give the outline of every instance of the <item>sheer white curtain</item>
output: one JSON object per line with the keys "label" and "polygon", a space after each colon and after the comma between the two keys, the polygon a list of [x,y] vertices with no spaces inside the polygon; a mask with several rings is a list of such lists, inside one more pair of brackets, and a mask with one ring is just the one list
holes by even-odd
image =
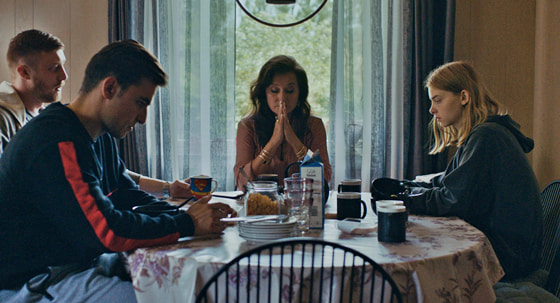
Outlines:
{"label": "sheer white curtain", "polygon": [[[144,130],[146,151],[150,176],[171,180],[198,174],[208,174],[217,179],[221,190],[234,189],[233,167],[235,159],[235,139],[236,133],[235,116],[235,1],[143,0],[136,3],[132,10],[143,16],[143,31],[135,38],[141,41],[159,58],[170,77],[168,86],[160,90],[154,99]],[[410,0],[333,0],[333,32],[331,72],[331,98],[328,137],[329,154],[334,174],[331,186],[346,178],[362,178],[362,190],[369,191],[369,180],[383,176],[402,178],[404,163],[404,103],[409,97],[404,89],[410,79],[408,33],[410,29]]]}
{"label": "sheer white curtain", "polygon": [[144,30],[140,40],[156,55],[169,75],[169,84],[159,91],[150,107],[145,127],[148,165],[151,176],[172,180],[200,174],[212,175],[218,182],[220,190],[232,190],[234,186],[233,168],[235,157],[234,97],[235,53],[235,1],[223,1],[145,0],[142,5]]}
{"label": "sheer white curtain", "polygon": [[405,81],[410,78],[407,63],[408,46],[406,36],[410,24],[409,5],[406,1],[392,0],[359,0],[353,1],[335,0],[333,20],[333,47],[331,83],[331,106],[329,136],[329,154],[334,173],[334,184],[345,178],[362,178],[362,190],[369,191],[369,180],[385,176],[402,178],[404,163],[403,147],[404,131],[403,109],[406,98]]}

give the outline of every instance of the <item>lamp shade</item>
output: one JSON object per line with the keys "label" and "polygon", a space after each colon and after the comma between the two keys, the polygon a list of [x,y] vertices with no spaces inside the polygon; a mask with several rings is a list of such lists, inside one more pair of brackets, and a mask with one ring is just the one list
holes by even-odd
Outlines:
{"label": "lamp shade", "polygon": [[269,4],[295,4],[296,2],[296,0],[266,0],[266,3]]}
{"label": "lamp shade", "polygon": [[[264,3],[260,0],[236,0],[236,2],[241,9],[250,17],[254,20],[265,25],[276,27],[288,27],[300,24],[310,19],[318,13],[324,6],[328,0],[299,0],[296,4],[296,0],[268,0]],[[277,4],[275,5],[265,5],[267,4]]]}

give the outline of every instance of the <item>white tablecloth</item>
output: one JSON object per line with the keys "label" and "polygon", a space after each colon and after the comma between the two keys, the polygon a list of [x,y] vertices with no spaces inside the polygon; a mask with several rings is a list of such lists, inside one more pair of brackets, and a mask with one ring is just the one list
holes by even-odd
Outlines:
{"label": "white tablecloth", "polygon": [[[416,216],[411,215],[407,224],[407,234],[405,243],[383,243],[378,241],[376,231],[360,236],[356,236],[341,232],[337,227],[337,220],[325,220],[325,230],[311,230],[306,236],[315,237],[354,248],[369,256],[383,267],[392,277],[399,287],[405,302],[495,302],[495,296],[492,287],[504,274],[490,243],[483,233],[462,220],[455,218]],[[256,244],[247,242],[240,237],[236,226],[227,227],[223,235],[210,238],[189,238],[172,245],[138,249],[128,256],[129,265],[138,302],[189,302],[209,278],[224,264]],[[362,195],[368,206],[368,215],[365,220],[371,224],[376,224],[377,218],[369,205],[369,194]],[[330,203],[327,212],[335,211],[334,203]]]}

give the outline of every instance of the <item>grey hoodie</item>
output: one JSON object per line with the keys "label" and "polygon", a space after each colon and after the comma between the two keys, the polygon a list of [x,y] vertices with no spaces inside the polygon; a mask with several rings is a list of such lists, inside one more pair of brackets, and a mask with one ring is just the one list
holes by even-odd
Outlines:
{"label": "grey hoodie", "polygon": [[25,107],[19,96],[10,83],[5,81],[0,84],[0,157],[6,145],[15,134],[27,121]]}
{"label": "grey hoodie", "polygon": [[534,141],[522,134],[517,123],[508,115],[502,116],[490,116],[487,121],[474,128],[464,144],[460,146],[443,174],[435,179],[429,184],[411,188],[411,194],[421,194],[412,197],[408,207],[412,213],[440,216],[458,216],[479,229],[488,237],[506,274],[505,279],[512,279],[524,276],[537,269],[540,264],[540,258],[542,247],[542,208],[537,180],[525,154],[533,149]]}

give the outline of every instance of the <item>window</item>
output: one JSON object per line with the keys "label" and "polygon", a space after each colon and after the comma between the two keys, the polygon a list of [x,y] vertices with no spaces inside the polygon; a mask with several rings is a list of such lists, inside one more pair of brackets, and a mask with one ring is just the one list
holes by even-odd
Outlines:
{"label": "window", "polygon": [[[132,37],[140,41],[157,56],[170,76],[169,84],[158,92],[150,109],[145,129],[138,132],[141,152],[140,158],[147,162],[149,176],[171,180],[201,174],[212,175],[219,183],[219,190],[232,190],[234,186],[235,140],[237,123],[248,111],[250,83],[257,77],[260,67],[271,57],[278,54],[292,55],[307,71],[310,87],[309,99],[314,114],[322,118],[327,128],[329,159],[333,169],[332,186],[345,178],[360,178],[364,180],[391,175],[397,178],[402,170],[403,113],[403,63],[408,58],[403,50],[403,32],[408,29],[400,23],[408,11],[402,1],[330,0],[317,16],[302,24],[291,28],[271,28],[250,20],[237,6],[235,1],[212,0],[200,1],[171,0],[165,1],[145,0],[131,3],[142,30]],[[362,182],[364,191],[370,182]]]}
{"label": "window", "polygon": [[[249,17],[237,5],[236,12],[236,41],[235,90],[236,114],[235,119],[236,123],[250,111],[249,91],[251,82],[256,78],[261,67],[267,60],[276,55],[282,54],[294,57],[307,72],[309,83],[309,101],[314,115],[321,117],[327,128],[328,127],[329,113],[332,35],[332,1],[328,1],[318,14],[309,20],[296,26],[284,28],[272,27],[259,23]],[[265,5],[264,1],[252,0],[244,0],[248,7],[252,7],[257,1]],[[285,7],[284,14],[288,15],[292,14],[293,5]]]}

